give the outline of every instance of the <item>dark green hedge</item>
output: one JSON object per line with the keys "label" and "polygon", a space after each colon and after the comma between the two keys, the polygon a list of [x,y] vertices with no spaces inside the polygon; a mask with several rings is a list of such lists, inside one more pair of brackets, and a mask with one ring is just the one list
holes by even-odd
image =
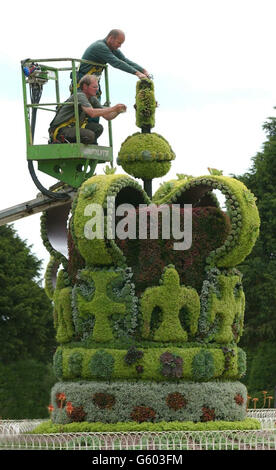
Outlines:
{"label": "dark green hedge", "polygon": [[[274,393],[276,385],[276,363],[275,359],[276,355],[276,343],[264,342],[259,345],[253,357],[250,367],[247,386],[249,394],[252,398],[256,397],[260,398],[257,404],[258,407],[262,407],[264,402],[263,398],[264,396],[263,391],[268,391],[267,396],[269,395],[273,396],[273,400],[271,401],[270,406],[273,407],[274,399]],[[266,402],[266,407],[268,407],[268,399]],[[253,402],[251,402],[251,407],[253,407]]]}
{"label": "dark green hedge", "polygon": [[15,362],[8,365],[0,364],[0,416],[3,419],[39,419],[48,417],[49,391],[55,382],[55,378],[53,374],[52,367],[44,364],[33,359],[28,359]]}

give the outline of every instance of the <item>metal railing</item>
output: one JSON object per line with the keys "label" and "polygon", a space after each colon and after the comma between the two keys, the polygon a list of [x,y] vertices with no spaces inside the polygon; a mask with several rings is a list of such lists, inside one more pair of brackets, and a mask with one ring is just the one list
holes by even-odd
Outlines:
{"label": "metal railing", "polygon": [[70,433],[48,434],[6,434],[0,436],[0,449],[45,450],[276,450],[276,432],[272,430],[260,430],[258,431],[210,431],[156,432],[102,433]]}
{"label": "metal railing", "polygon": [[[99,67],[104,70],[105,92],[105,105],[110,106],[109,82],[108,77],[108,66],[105,64],[100,64],[82,59],[70,58],[51,58],[47,59],[28,59],[21,62],[22,81],[24,109],[26,136],[27,147],[33,144],[33,134],[29,114],[29,109],[39,109],[49,111],[56,111],[50,107],[68,105],[68,103],[62,102],[60,100],[60,72],[66,72],[70,71],[72,75],[72,93],[74,97],[74,101],[72,105],[74,106],[74,114],[76,126],[76,142],[80,143],[79,121],[77,93],[77,75],[79,64],[87,64],[92,66]],[[40,82],[51,80],[55,80],[55,102],[41,103],[28,103],[27,86],[28,80],[25,75],[24,70],[24,64],[35,64],[41,69],[40,72],[42,78]],[[111,121],[108,121],[109,142],[109,146],[113,147],[112,136],[112,126]],[[69,62],[69,65],[65,67],[48,65],[48,63]],[[38,76],[38,82],[40,79],[38,74]]]}
{"label": "metal railing", "polygon": [[259,420],[263,429],[267,429],[266,430],[275,428],[276,420],[276,411],[275,407],[270,409],[249,409],[247,412],[247,416],[251,418],[255,418]]}
{"label": "metal railing", "polygon": [[0,420],[0,434],[1,436],[6,435],[16,435],[31,431],[35,429],[38,425],[47,420],[44,420],[34,419],[32,420]]}
{"label": "metal railing", "polygon": [[16,421],[10,420],[0,421],[0,449],[57,450],[184,450],[276,450],[276,430],[275,425],[276,409],[268,409],[266,410],[248,410],[248,417],[257,418],[260,422],[263,429],[246,431],[235,430],[213,431],[177,431],[155,432],[93,432],[71,433],[41,434],[28,434],[45,420],[26,420]]}

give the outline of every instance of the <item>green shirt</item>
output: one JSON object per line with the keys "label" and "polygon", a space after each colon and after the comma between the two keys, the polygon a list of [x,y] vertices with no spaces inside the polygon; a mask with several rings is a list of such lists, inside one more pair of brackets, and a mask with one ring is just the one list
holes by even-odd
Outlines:
{"label": "green shirt", "polygon": [[[115,50],[110,50],[105,40],[98,40],[90,45],[83,54],[82,59],[88,60],[100,64],[109,64],[114,67],[129,73],[134,74],[138,71],[143,72],[144,68],[139,65],[126,58],[123,54],[119,49]],[[79,70],[79,79],[84,75],[91,69],[92,65],[81,63]]]}
{"label": "green shirt", "polygon": [[[79,121],[81,125],[87,116],[87,114],[82,110],[82,106],[90,108],[103,108],[97,98],[93,96],[88,99],[85,94],[80,90],[77,94],[78,103]],[[64,105],[57,111],[56,115],[50,124],[50,128],[54,128],[68,121],[75,116],[74,109],[74,105]],[[72,95],[64,102],[69,103],[74,103],[74,96]]]}

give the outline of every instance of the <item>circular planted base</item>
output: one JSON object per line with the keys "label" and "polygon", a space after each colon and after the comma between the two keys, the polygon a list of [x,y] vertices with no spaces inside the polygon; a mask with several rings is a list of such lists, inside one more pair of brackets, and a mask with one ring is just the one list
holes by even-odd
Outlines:
{"label": "circular planted base", "polygon": [[187,421],[198,422],[221,421],[243,421],[246,416],[246,407],[247,391],[245,386],[239,382],[165,383],[116,381],[112,383],[106,382],[62,382],[56,383],[51,392],[51,403],[53,407],[52,418],[53,423],[65,424],[73,422],[117,423],[130,422],[142,423],[146,422],[155,423],[162,422]]}

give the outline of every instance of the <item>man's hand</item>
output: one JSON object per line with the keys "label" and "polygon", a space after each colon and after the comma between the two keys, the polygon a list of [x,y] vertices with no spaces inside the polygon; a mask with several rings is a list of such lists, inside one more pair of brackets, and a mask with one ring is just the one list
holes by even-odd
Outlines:
{"label": "man's hand", "polygon": [[108,120],[112,120],[118,116],[121,113],[125,112],[127,108],[126,105],[122,104],[117,104],[112,107],[108,108],[105,108],[105,113],[103,116],[104,118]]}
{"label": "man's hand", "polygon": [[135,75],[140,79],[144,79],[148,78],[147,75],[141,72],[137,71]]}
{"label": "man's hand", "polygon": [[116,106],[115,104],[116,112],[121,113],[125,112],[127,109],[127,107],[123,104],[117,104]]}
{"label": "man's hand", "polygon": [[126,105],[122,104],[117,104],[111,107],[104,107],[100,108],[86,107],[82,106],[83,111],[89,116],[93,118],[96,117],[102,117],[107,120],[111,120],[115,118],[121,113],[125,112],[127,109]]}

